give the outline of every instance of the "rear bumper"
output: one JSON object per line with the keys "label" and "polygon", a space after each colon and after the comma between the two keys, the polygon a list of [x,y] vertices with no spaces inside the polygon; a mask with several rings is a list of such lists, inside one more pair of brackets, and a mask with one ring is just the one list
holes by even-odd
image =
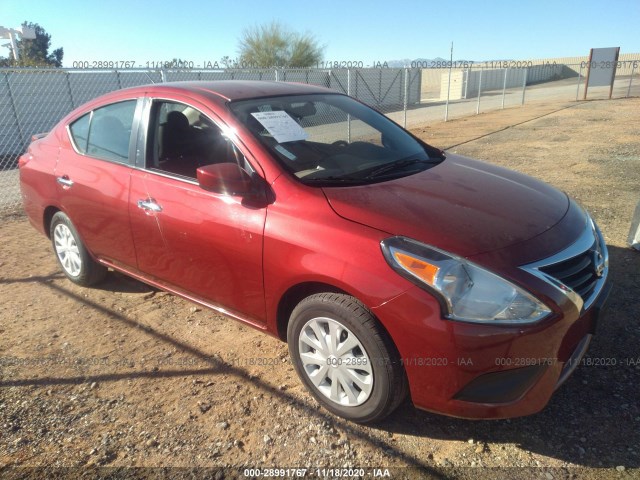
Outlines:
{"label": "rear bumper", "polygon": [[437,302],[419,288],[413,289],[374,310],[395,341],[408,377],[413,404],[418,408],[463,418],[492,419],[524,416],[538,412],[546,406],[554,392],[577,368],[586,352],[611,288],[608,281],[594,303],[577,317],[557,316],[538,325],[518,327],[501,327],[460,323],[440,318]]}

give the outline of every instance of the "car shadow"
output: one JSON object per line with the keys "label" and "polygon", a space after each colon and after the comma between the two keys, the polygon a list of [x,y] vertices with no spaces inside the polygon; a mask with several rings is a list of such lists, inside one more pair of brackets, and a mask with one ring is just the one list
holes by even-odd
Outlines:
{"label": "car shadow", "polygon": [[94,289],[122,293],[138,293],[143,294],[161,291],[159,289],[136,279],[116,271],[110,270],[104,280],[90,288]]}
{"label": "car shadow", "polygon": [[32,276],[21,278],[0,278],[0,284],[23,283],[48,283],[57,280],[65,279],[65,275],[61,272],[54,272],[48,275]]}
{"label": "car shadow", "polygon": [[[91,287],[96,290],[101,290],[120,293],[138,293],[142,294],[149,293],[158,292],[158,289],[145,283],[118,272],[110,270],[104,280]],[[64,280],[66,277],[62,271],[56,271],[47,275],[35,276],[31,276],[23,278],[0,278],[0,284],[23,283],[49,283],[58,280]]]}

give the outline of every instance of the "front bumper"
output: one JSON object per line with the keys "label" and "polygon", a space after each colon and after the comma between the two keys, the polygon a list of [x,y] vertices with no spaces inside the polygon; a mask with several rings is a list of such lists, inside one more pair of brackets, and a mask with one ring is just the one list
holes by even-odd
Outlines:
{"label": "front bumper", "polygon": [[373,310],[396,342],[409,382],[412,401],[419,408],[457,417],[485,419],[518,417],[538,412],[546,406],[555,390],[566,380],[579,364],[586,351],[611,288],[610,283],[606,282],[595,301],[583,313],[571,315],[566,313],[533,325],[519,327],[470,324],[441,319],[438,302],[427,293],[416,287]]}

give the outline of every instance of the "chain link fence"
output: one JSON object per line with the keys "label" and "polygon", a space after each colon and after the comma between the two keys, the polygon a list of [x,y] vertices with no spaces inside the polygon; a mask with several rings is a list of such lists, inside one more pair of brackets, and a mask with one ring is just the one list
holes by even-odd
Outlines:
{"label": "chain link fence", "polygon": [[[455,117],[472,115],[491,110],[523,105],[527,103],[558,103],[583,100],[585,91],[587,68],[586,61],[575,63],[554,63],[529,64],[529,62],[494,62],[483,64],[475,64],[466,68],[442,68],[423,70],[422,83],[421,108],[429,107],[429,117],[432,121],[445,120]],[[611,98],[620,98],[632,96],[640,96],[640,55],[619,62],[612,87],[588,87],[588,99],[608,99],[611,92]],[[496,68],[495,64],[507,64],[506,68]]]}
{"label": "chain link fence", "polygon": [[[521,66],[516,63],[512,69],[511,65],[477,64],[454,68],[323,69],[207,70],[113,70],[107,71],[60,69],[0,69],[0,215],[20,211],[20,196],[17,160],[26,149],[33,135],[49,131],[59,120],[73,109],[98,96],[121,88],[154,83],[201,80],[253,80],[298,82],[323,86],[352,96],[375,108],[406,128],[410,128],[458,117],[535,102],[559,103],[580,100],[584,92],[586,68],[584,64],[545,63]],[[626,59],[617,71],[612,91],[612,98],[640,96],[640,55],[634,59]],[[609,87],[589,87],[589,99],[609,97]]]}

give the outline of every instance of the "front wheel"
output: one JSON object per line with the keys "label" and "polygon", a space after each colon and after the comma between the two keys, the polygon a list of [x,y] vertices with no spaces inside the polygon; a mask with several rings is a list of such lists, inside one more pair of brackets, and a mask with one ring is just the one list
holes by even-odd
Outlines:
{"label": "front wheel", "polygon": [[320,403],[331,412],[346,419],[362,423],[378,421],[392,412],[406,396],[407,390],[406,376],[400,364],[395,347],[370,311],[355,298],[344,294],[322,293],[305,298],[292,312],[288,328],[288,344],[293,363],[299,376],[307,388]]}
{"label": "front wheel", "polygon": [[66,276],[75,283],[84,286],[89,286],[98,282],[104,278],[107,272],[106,268],[95,261],[90,255],[81,240],[74,226],[68,216],[62,212],[57,212],[52,218],[50,229],[50,235],[53,247],[56,257]]}

